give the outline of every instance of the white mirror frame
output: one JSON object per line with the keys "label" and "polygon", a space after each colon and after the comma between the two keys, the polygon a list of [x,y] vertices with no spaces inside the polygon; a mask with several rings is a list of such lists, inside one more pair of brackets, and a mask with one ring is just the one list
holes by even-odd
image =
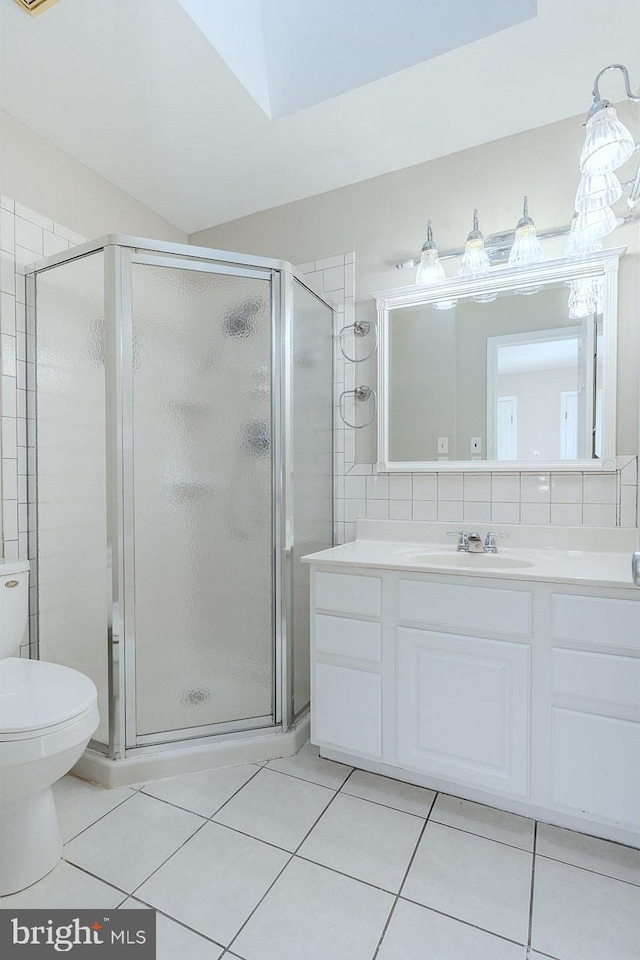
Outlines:
{"label": "white mirror frame", "polygon": [[[378,325],[378,388],[379,406],[377,440],[378,457],[377,471],[382,473],[487,472],[613,472],[616,468],[616,420],[618,265],[627,248],[623,246],[604,250],[578,259],[548,261],[525,268],[495,268],[486,276],[475,278],[454,277],[433,286],[412,285],[371,294],[377,303]],[[602,361],[603,376],[602,431],[602,459],[543,461],[436,460],[432,461],[393,461],[389,459],[389,330],[390,312],[402,307],[426,305],[442,299],[458,299],[494,293],[501,293],[591,277],[602,277],[603,356]]]}

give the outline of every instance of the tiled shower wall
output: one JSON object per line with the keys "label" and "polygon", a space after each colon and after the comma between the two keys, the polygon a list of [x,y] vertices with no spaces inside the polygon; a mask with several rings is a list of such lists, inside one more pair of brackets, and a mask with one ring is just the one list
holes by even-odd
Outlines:
{"label": "tiled shower wall", "polygon": [[[346,427],[340,416],[338,404],[340,394],[362,383],[357,363],[347,361],[340,350],[339,330],[355,320],[355,254],[347,254],[298,266],[309,284],[333,304],[336,310],[334,423],[336,427],[334,492],[335,496],[334,535],[336,544],[352,540],[355,535],[355,521],[360,518],[404,520],[443,521],[453,524],[493,523],[497,526],[507,523],[637,527],[637,456],[618,456],[616,474],[602,475],[583,473],[452,473],[376,475],[374,464],[355,463],[355,430]],[[373,413],[370,400],[356,402],[350,397],[344,397],[346,419],[359,424],[366,423]],[[352,332],[345,331],[343,338],[345,352],[352,356],[365,357],[372,345],[371,335],[355,340]]]}
{"label": "tiled shower wall", "polygon": [[35,451],[28,446],[28,438],[34,431],[26,429],[35,414],[33,365],[26,359],[33,356],[34,317],[26,304],[24,269],[35,261],[65,250],[81,242],[84,238],[34,211],[2,195],[0,203],[0,327],[2,366],[2,514],[3,556],[8,559],[35,557],[34,543],[29,550],[28,531],[28,511],[35,508]]}

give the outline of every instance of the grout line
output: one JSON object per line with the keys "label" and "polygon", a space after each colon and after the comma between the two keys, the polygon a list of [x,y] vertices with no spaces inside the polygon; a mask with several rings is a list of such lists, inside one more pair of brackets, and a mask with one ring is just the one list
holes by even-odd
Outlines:
{"label": "grout line", "polygon": [[540,859],[560,863],[579,870],[617,882],[625,884],[636,888],[640,887],[640,879],[637,882],[616,877],[605,873],[564,860],[540,854],[535,855]]}
{"label": "grout line", "polygon": [[173,802],[146,792],[143,790],[137,791],[142,794],[147,798],[164,804],[173,808],[190,814],[206,821],[210,820],[209,816],[197,812]]}
{"label": "grout line", "polygon": [[409,873],[414,861],[419,847],[425,832],[427,825],[438,795],[435,791],[432,802],[410,858],[390,911],[373,955],[372,960],[376,960],[383,941],[396,908]]}
{"label": "grout line", "polygon": [[127,802],[131,800],[137,791],[132,791],[130,796],[126,797],[106,812],[97,818],[77,833],[75,834],[63,843],[63,847],[70,843],[105,818],[114,811]]}
{"label": "grout line", "polygon": [[294,854],[295,859],[321,867],[333,873],[358,882],[368,887],[379,891],[396,898],[397,894],[395,891],[363,879],[362,877],[355,876],[319,861],[316,861],[299,853]]}
{"label": "grout line", "polygon": [[[87,869],[86,867],[81,866],[74,862],[62,857],[60,862],[63,862],[88,875],[98,880],[102,883],[116,890],[121,893],[127,893],[122,888]],[[125,899],[127,899],[130,895],[126,894]]]}
{"label": "grout line", "polygon": [[[145,901],[140,898],[129,895],[126,899],[132,899],[160,915],[186,929],[223,950],[225,949],[224,945],[193,927],[174,917],[164,911]],[[122,904],[117,906],[119,910]]]}
{"label": "grout line", "polygon": [[404,901],[423,908],[442,916],[492,936],[507,943],[513,944],[521,947],[526,945],[520,941],[514,940],[487,928],[479,926],[458,916],[446,913],[434,907],[406,897],[399,897]]}
{"label": "grout line", "polygon": [[527,960],[529,960],[531,949],[533,918],[534,886],[535,882],[536,853],[537,837],[538,824],[536,820],[534,824],[533,853],[531,871],[530,892],[529,915],[528,922],[527,945],[527,953],[526,951]]}
{"label": "grout line", "polygon": [[242,931],[252,918],[271,890],[291,863],[307,838],[315,828],[335,799],[337,792],[335,792],[328,804],[316,819],[310,828],[305,834],[287,862],[280,871],[253,909],[242,925],[238,930],[227,946],[229,950]]}
{"label": "grout line", "polygon": [[131,891],[131,896],[135,896],[136,891],[138,890],[154,875],[183,847],[205,827],[209,821],[204,819],[201,825],[188,837],[168,856],[140,883]]}
{"label": "grout line", "polygon": [[404,815],[413,817],[417,819],[424,820],[428,819],[429,813],[425,815],[410,812],[397,807],[364,797],[344,791],[337,791],[346,797],[364,802],[390,810]]}
{"label": "grout line", "polygon": [[333,787],[318,782],[318,781],[296,775],[296,774],[266,766],[262,768],[274,773],[307,783],[311,784],[315,786],[337,792],[342,788],[340,787]]}
{"label": "grout line", "polygon": [[490,841],[509,848],[519,850],[523,853],[530,855],[533,855],[533,851],[520,846],[500,840],[492,837],[488,837],[484,834],[478,833],[461,827],[435,820],[430,821],[437,824],[440,826],[446,827],[468,835],[477,837],[481,839]]}
{"label": "grout line", "polygon": [[236,834],[243,836],[282,852],[292,856],[293,854],[291,850],[269,841],[263,839],[240,829],[212,819],[207,822],[215,826],[229,830]]}

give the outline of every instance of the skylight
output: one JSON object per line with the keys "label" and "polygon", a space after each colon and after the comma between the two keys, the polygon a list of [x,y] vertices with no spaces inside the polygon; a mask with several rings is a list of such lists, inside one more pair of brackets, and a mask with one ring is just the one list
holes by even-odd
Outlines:
{"label": "skylight", "polygon": [[281,118],[506,29],[536,16],[537,0],[377,0],[263,0],[177,0],[269,118]]}

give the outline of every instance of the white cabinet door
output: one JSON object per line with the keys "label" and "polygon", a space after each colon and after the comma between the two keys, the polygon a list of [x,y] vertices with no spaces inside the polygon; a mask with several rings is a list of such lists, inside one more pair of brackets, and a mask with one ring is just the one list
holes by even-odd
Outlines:
{"label": "white cabinet door", "polygon": [[625,826],[640,827],[640,723],[601,715],[554,707],[552,714],[552,745],[551,798],[555,805],[610,820]]}
{"label": "white cabinet door", "polygon": [[375,758],[382,756],[382,677],[377,673],[320,662],[315,662],[313,670],[311,741],[315,744]]}
{"label": "white cabinet door", "polygon": [[399,627],[398,634],[398,761],[413,769],[439,777],[524,797],[528,794],[529,741],[529,647],[525,644],[451,635]]}

